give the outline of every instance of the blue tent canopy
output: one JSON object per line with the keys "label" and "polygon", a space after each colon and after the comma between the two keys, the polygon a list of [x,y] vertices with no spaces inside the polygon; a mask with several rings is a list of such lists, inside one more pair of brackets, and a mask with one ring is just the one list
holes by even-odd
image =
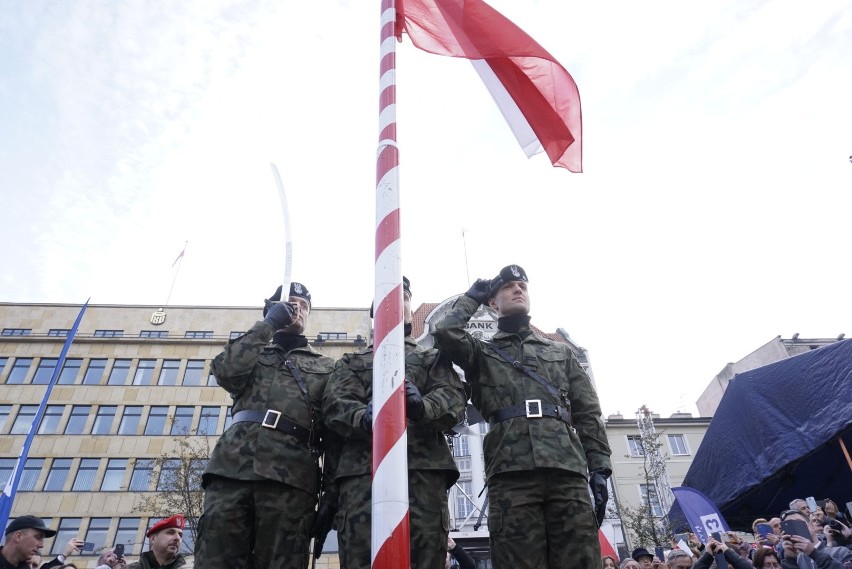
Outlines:
{"label": "blue tent canopy", "polygon": [[[819,500],[831,497],[842,509],[852,498],[852,471],[839,441],[852,453],[852,340],[846,340],[738,375],[731,381],[682,485],[700,490],[716,504],[732,528],[751,531],[751,522],[758,517],[773,518],[787,508],[790,500],[812,496]],[[678,517],[676,505],[671,516]]]}

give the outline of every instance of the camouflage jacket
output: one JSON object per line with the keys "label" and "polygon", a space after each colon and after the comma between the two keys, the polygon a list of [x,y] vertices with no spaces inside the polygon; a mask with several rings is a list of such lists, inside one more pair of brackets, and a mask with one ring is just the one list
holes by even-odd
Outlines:
{"label": "camouflage jacket", "polygon": [[[574,432],[563,421],[553,418],[538,418],[516,417],[492,425],[484,440],[484,454],[487,478],[503,472],[550,468],[564,469],[585,476],[591,471],[611,468],[609,447],[601,415],[599,400],[591,382],[568,346],[530,334],[523,340],[517,335],[499,331],[490,341],[515,359],[523,363],[556,388],[570,401]],[[540,384],[517,369],[486,345],[484,341],[473,338],[464,328],[479,306],[476,302],[463,294],[433,332],[437,347],[465,371],[465,379],[471,385],[473,403],[486,419],[507,407],[524,404],[526,400],[539,400],[544,404],[564,405]]]}
{"label": "camouflage jacket", "polygon": [[[283,417],[306,428],[322,430],[321,411],[322,396],[335,361],[318,353],[308,346],[286,352],[278,345],[269,343],[274,331],[272,326],[259,321],[244,335],[229,342],[224,351],[214,358],[211,369],[219,384],[230,393],[233,400],[232,415],[242,410],[279,411]],[[204,474],[205,485],[211,475],[240,480],[274,480],[316,494],[319,488],[319,473],[318,458],[305,443],[288,434],[250,422],[239,422],[231,425],[220,438],[214,449]],[[311,402],[310,410],[299,385],[284,362],[288,360],[294,364],[307,387]],[[332,441],[325,440],[326,446],[335,446]]]}
{"label": "camouflage jacket", "polygon": [[[439,357],[437,350],[420,347],[410,336],[405,338],[405,355],[406,378],[420,390],[425,406],[425,415],[418,421],[409,420],[407,428],[408,446],[408,469],[413,470],[442,470],[446,472],[448,488],[458,479],[459,474],[443,432],[458,424],[463,419],[466,400],[463,384],[447,359]],[[349,476],[370,474],[372,467],[372,438],[360,425],[367,403],[372,399],[373,357],[372,346],[358,352],[344,355],[337,363],[326,390],[323,405],[323,413],[327,427],[342,436],[345,440],[336,474],[337,479]]]}

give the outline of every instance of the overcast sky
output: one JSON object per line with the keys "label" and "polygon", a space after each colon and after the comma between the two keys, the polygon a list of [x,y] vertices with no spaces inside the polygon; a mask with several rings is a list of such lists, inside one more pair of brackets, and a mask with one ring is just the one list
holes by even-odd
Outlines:
{"label": "overcast sky", "polygon": [[[695,411],[694,402],[715,373],[777,336],[830,337],[852,332],[850,225],[852,200],[852,1],[661,1],[493,0],[491,4],[524,29],[556,57],[577,81],[583,104],[585,174],[552,168],[543,154],[527,160],[470,64],[417,51],[407,39],[398,47],[398,100],[404,273],[411,278],[415,303],[442,301],[513,262],[529,273],[533,323],[550,332],[561,326],[589,352],[605,413],[633,414],[644,403],[656,412]],[[290,200],[294,246],[293,277],[309,286],[319,307],[369,306],[373,293],[375,152],[378,133],[378,1],[27,1],[0,2],[0,301],[162,305],[176,274],[171,264],[189,240],[169,304],[259,306],[283,277],[284,228],[268,163],[277,162]]]}

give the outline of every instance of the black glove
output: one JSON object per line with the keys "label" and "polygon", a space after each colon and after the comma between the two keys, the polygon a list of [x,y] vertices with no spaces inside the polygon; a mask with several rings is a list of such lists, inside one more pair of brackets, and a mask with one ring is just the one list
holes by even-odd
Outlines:
{"label": "black glove", "polygon": [[414,421],[418,421],[423,418],[425,411],[425,406],[420,391],[413,383],[408,380],[405,381],[406,405],[407,418]]}
{"label": "black glove", "polygon": [[321,556],[326,538],[333,526],[333,522],[337,511],[337,507],[331,504],[321,502],[317,511],[311,534],[314,539],[313,555],[316,560]]}
{"label": "black glove", "polygon": [[609,473],[605,471],[593,471],[590,475],[589,483],[594,500],[595,513],[599,527],[602,523],[606,514],[606,508],[608,500],[608,493],[607,480]]}
{"label": "black glove", "polygon": [[265,317],[263,321],[268,324],[272,325],[275,331],[286,328],[294,321],[295,309],[291,303],[287,302],[273,302],[266,299]]}
{"label": "black glove", "polygon": [[487,279],[477,279],[471,287],[465,294],[467,296],[478,302],[480,304],[486,304],[490,297],[490,289],[491,281]]}
{"label": "black glove", "polygon": [[372,428],[373,410],[372,401],[368,402],[364,413],[361,418],[360,423],[361,427],[369,434],[372,434]]}

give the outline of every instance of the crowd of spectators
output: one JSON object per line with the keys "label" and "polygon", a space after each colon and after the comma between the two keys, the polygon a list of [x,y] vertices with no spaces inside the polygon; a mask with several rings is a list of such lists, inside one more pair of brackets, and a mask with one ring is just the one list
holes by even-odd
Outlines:
{"label": "crowd of spectators", "polygon": [[852,569],[852,526],[833,500],[828,499],[815,503],[813,510],[806,499],[795,499],[778,517],[756,519],[752,525],[752,537],[734,532],[715,533],[702,544],[693,533],[671,539],[671,549],[665,554],[660,553],[661,548],[656,548],[656,555],[644,547],[635,548],[629,558],[620,561],[610,556],[603,556],[602,569],[729,569],[838,569]]}

